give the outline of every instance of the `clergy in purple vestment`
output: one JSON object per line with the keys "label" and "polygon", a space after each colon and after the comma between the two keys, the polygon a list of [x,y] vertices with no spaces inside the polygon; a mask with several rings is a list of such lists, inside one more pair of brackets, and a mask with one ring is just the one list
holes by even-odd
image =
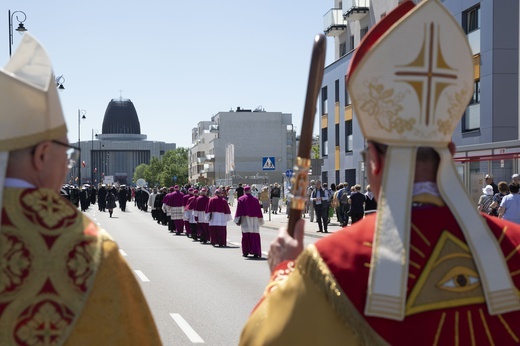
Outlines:
{"label": "clergy in purple vestment", "polygon": [[208,215],[209,219],[210,241],[212,245],[217,246],[227,246],[227,222],[232,220],[231,212],[229,206],[227,202],[223,197],[221,189],[216,189],[214,197],[210,198],[206,211]]}
{"label": "clergy in purple vestment", "polygon": [[169,207],[170,205],[170,219],[174,224],[174,228],[176,231],[176,235],[179,235],[183,233],[184,225],[184,220],[183,222],[184,213],[183,198],[184,194],[180,190],[178,185],[175,185],[173,193],[171,193],[168,202]]}
{"label": "clergy in purple vestment", "polygon": [[199,195],[199,191],[196,189],[193,190],[193,195],[189,198],[185,208],[185,218],[188,217],[188,220],[191,233],[191,237],[194,241],[198,240],[197,222],[195,213],[196,201]]}
{"label": "clergy in purple vestment", "polygon": [[163,200],[162,209],[166,214],[166,215],[168,222],[168,229],[171,233],[175,230],[175,226],[172,220],[171,219],[171,209],[170,202],[171,196],[174,191],[174,187],[170,187],[169,189],[169,193],[164,196]]}
{"label": "clergy in purple vestment", "polygon": [[251,188],[247,185],[244,189],[244,195],[238,198],[238,202],[234,222],[241,227],[242,235],[242,252],[244,257],[247,257],[250,253],[255,258],[261,258],[261,247],[259,230],[260,226],[264,224],[264,221],[261,208],[258,199],[251,194]]}
{"label": "clergy in purple vestment", "polygon": [[202,188],[199,193],[199,195],[196,200],[195,213],[197,220],[197,230],[199,238],[201,243],[207,243],[209,240],[209,219],[208,221],[209,216],[206,212],[206,209],[209,202],[209,198],[207,195],[207,188]]}
{"label": "clergy in purple vestment", "polygon": [[190,187],[189,189],[188,187],[188,193],[183,195],[183,205],[184,209],[183,218],[184,228],[185,226],[187,236],[190,237],[192,233],[190,227],[189,218],[189,214],[186,213],[186,209],[188,202],[188,201],[193,195],[193,193],[194,189]]}

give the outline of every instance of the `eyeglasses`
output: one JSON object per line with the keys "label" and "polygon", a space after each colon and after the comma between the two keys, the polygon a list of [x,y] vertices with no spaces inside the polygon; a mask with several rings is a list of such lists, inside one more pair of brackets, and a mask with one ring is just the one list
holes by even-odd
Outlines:
{"label": "eyeglasses", "polygon": [[80,148],[55,140],[51,140],[51,142],[68,148],[66,152],[67,156],[68,164],[68,168],[71,169],[74,165],[74,164],[78,162],[80,154]]}

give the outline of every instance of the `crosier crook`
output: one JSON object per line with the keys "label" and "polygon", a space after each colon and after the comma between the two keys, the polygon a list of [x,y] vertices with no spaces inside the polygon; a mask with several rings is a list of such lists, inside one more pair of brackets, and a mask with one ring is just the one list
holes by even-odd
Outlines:
{"label": "crosier crook", "polygon": [[308,185],[308,176],[311,160],[312,137],[316,110],[316,105],[320,90],[323,77],[326,47],[326,37],[322,34],[317,34],[314,39],[308,82],[302,122],[298,155],[294,169],[294,174],[290,181],[292,185],[288,227],[287,228],[288,233],[293,236],[296,223],[301,217],[307,198],[306,193]]}

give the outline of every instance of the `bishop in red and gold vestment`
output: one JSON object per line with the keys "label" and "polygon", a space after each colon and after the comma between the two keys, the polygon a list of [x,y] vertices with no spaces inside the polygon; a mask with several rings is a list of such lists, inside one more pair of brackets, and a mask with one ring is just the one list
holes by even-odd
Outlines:
{"label": "bishop in red and gold vestment", "polygon": [[367,176],[378,202],[377,213],[308,247],[295,258],[293,251],[301,247],[303,239],[303,222],[297,223],[294,240],[284,233],[271,245],[270,263],[274,265],[283,259],[273,270],[270,282],[242,332],[241,345],[509,345],[520,343],[520,227],[516,224],[479,214],[460,180],[452,159],[455,150],[451,137],[471,97],[474,80],[472,54],[465,35],[454,18],[438,0],[425,0],[416,5],[411,1],[406,1],[384,17],[365,37],[351,59],[346,79],[356,118],[367,141],[364,157]]}

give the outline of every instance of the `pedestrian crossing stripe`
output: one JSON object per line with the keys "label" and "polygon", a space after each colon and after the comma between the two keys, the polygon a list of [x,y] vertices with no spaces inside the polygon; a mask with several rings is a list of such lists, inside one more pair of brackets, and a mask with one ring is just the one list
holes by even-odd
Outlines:
{"label": "pedestrian crossing stripe", "polygon": [[263,170],[275,170],[274,159],[274,157],[264,157],[263,160]]}

